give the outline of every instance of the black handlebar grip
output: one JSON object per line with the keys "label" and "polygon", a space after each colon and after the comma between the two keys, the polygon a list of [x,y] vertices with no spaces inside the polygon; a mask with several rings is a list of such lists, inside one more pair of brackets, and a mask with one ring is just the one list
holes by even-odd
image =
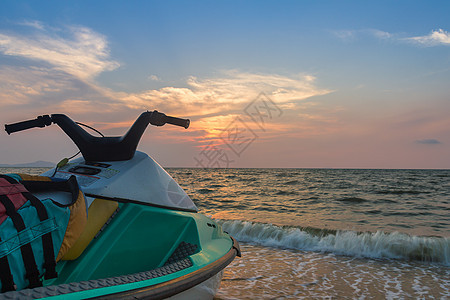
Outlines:
{"label": "black handlebar grip", "polygon": [[46,126],[51,125],[52,121],[51,117],[48,115],[43,115],[45,116],[40,116],[33,120],[24,121],[12,124],[6,124],[5,127],[5,131],[9,134],[20,131],[32,128],[38,127],[42,128]]}
{"label": "black handlebar grip", "polygon": [[188,128],[190,124],[190,120],[188,119],[177,118],[177,117],[166,116],[166,123],[183,127],[186,129]]}

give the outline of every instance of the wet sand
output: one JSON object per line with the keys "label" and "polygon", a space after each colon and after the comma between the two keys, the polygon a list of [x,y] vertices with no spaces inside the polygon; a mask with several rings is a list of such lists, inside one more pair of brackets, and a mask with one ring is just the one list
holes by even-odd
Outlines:
{"label": "wet sand", "polygon": [[225,271],[220,289],[215,299],[295,299],[304,298],[347,299],[351,298],[386,299],[412,298],[433,299],[450,299],[450,268],[441,265],[424,263],[389,260],[378,260],[341,256],[333,254],[286,250],[242,244],[243,257],[234,261]]}

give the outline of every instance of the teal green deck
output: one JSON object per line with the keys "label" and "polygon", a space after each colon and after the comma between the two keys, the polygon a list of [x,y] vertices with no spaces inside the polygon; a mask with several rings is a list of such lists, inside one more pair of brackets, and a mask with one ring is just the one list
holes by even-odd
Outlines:
{"label": "teal green deck", "polygon": [[232,248],[232,241],[229,235],[223,232],[220,225],[201,214],[171,210],[129,203],[121,203],[117,214],[98,236],[88,246],[80,257],[76,260],[59,262],[57,266],[58,279],[45,281],[45,286],[112,277],[147,271],[163,266],[180,243],[185,242],[197,245],[197,252],[190,256],[193,266],[171,274],[143,281],[68,294],[59,296],[65,299],[77,299],[85,297],[91,297],[140,288],[168,281],[182,276],[204,267],[225,255]]}

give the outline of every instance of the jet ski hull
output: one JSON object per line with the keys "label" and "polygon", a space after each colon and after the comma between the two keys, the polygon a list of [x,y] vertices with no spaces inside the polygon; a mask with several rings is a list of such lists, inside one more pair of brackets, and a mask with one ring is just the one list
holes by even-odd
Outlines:
{"label": "jet ski hull", "polygon": [[88,298],[113,299],[137,298],[142,299],[162,299],[177,296],[173,299],[191,298],[193,294],[198,299],[211,299],[218,289],[223,270],[240,252],[237,242],[220,228],[219,224],[199,213],[179,211],[133,203],[120,203],[118,211],[90,243],[78,259],[59,262],[57,266],[58,278],[45,281],[43,287],[2,294],[8,298],[38,298],[49,297],[57,299],[84,299]]}

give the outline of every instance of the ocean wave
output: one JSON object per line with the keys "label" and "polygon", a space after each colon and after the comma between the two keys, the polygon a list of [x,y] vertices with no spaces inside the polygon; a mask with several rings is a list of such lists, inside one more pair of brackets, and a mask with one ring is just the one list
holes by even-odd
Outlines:
{"label": "ocean wave", "polygon": [[450,238],[432,237],[412,236],[397,232],[387,233],[379,231],[375,233],[324,229],[305,227],[282,227],[270,224],[235,220],[215,220],[228,232],[240,242],[254,243],[258,245],[288,249],[337,253],[335,254],[369,258],[409,260],[437,263],[450,266]]}
{"label": "ocean wave", "polygon": [[296,191],[292,190],[288,191],[284,190],[279,190],[274,194],[277,195],[296,195],[299,193]]}
{"label": "ocean wave", "polygon": [[402,195],[406,194],[409,195],[428,194],[431,192],[427,191],[409,190],[382,190],[374,192],[377,194],[385,194]]}
{"label": "ocean wave", "polygon": [[288,181],[283,184],[285,185],[298,185],[300,182],[297,180],[290,180],[292,181]]}
{"label": "ocean wave", "polygon": [[206,194],[211,193],[216,191],[211,189],[205,188],[203,188],[196,191],[201,194]]}
{"label": "ocean wave", "polygon": [[348,197],[344,198],[337,199],[337,201],[351,203],[359,203],[366,202],[367,200],[362,198],[354,197]]}
{"label": "ocean wave", "polygon": [[293,175],[288,172],[280,172],[282,173],[278,173],[274,174],[274,176],[279,177],[290,177]]}

